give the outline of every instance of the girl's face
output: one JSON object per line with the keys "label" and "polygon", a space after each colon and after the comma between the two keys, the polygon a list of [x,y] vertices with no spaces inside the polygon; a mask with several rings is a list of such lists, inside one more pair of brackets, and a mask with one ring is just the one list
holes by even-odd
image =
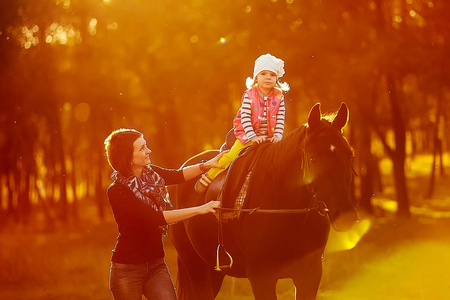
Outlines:
{"label": "girl's face", "polygon": [[277,76],[274,72],[266,70],[263,70],[257,75],[256,80],[261,91],[262,92],[269,92],[276,86],[277,80]]}
{"label": "girl's face", "polygon": [[133,171],[137,170],[142,170],[143,167],[151,163],[150,157],[149,156],[151,152],[151,151],[147,146],[146,141],[142,136],[134,141],[133,146],[134,149],[131,162],[132,164],[132,169]]}

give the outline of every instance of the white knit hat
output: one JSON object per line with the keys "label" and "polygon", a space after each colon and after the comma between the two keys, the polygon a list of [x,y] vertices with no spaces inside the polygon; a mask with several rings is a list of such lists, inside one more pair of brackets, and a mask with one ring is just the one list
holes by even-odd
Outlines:
{"label": "white knit hat", "polygon": [[253,79],[255,79],[258,74],[262,71],[266,70],[274,72],[277,76],[279,78],[283,76],[285,72],[284,69],[284,61],[270,54],[264,54],[255,60]]}

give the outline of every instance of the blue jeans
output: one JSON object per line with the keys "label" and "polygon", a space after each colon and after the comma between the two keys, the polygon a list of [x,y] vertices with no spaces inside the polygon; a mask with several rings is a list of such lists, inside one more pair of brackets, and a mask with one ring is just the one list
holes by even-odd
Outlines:
{"label": "blue jeans", "polygon": [[110,274],[110,288],[114,300],[141,300],[143,295],[149,300],[176,300],[177,298],[172,280],[166,264],[164,258],[161,258],[156,260],[141,264],[131,264],[111,263]]}

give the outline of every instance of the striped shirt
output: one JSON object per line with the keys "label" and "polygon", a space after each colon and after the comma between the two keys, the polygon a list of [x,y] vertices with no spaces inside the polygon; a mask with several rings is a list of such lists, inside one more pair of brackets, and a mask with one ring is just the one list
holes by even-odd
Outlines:
{"label": "striped shirt", "polygon": [[[268,106],[267,101],[270,96],[264,96],[264,110],[263,115],[261,121],[261,125],[259,129],[255,132],[251,121],[251,104],[252,100],[249,98],[247,93],[246,93],[243,100],[241,110],[241,122],[246,135],[249,141],[256,137],[268,137],[267,118],[267,108]],[[284,131],[285,111],[284,97],[282,94],[281,100],[276,119],[276,124],[274,132],[274,136],[281,139]]]}

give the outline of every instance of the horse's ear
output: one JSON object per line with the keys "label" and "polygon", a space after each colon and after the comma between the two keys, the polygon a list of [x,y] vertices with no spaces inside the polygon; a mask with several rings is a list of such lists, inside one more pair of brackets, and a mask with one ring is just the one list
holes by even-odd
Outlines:
{"label": "horse's ear", "polygon": [[320,109],[321,104],[320,103],[316,103],[312,108],[310,111],[308,119],[308,126],[312,129],[316,128],[318,125],[321,119],[321,107]]}
{"label": "horse's ear", "polygon": [[340,130],[347,124],[348,120],[349,113],[347,105],[343,102],[342,102],[338,112],[334,120],[333,121],[333,126]]}

